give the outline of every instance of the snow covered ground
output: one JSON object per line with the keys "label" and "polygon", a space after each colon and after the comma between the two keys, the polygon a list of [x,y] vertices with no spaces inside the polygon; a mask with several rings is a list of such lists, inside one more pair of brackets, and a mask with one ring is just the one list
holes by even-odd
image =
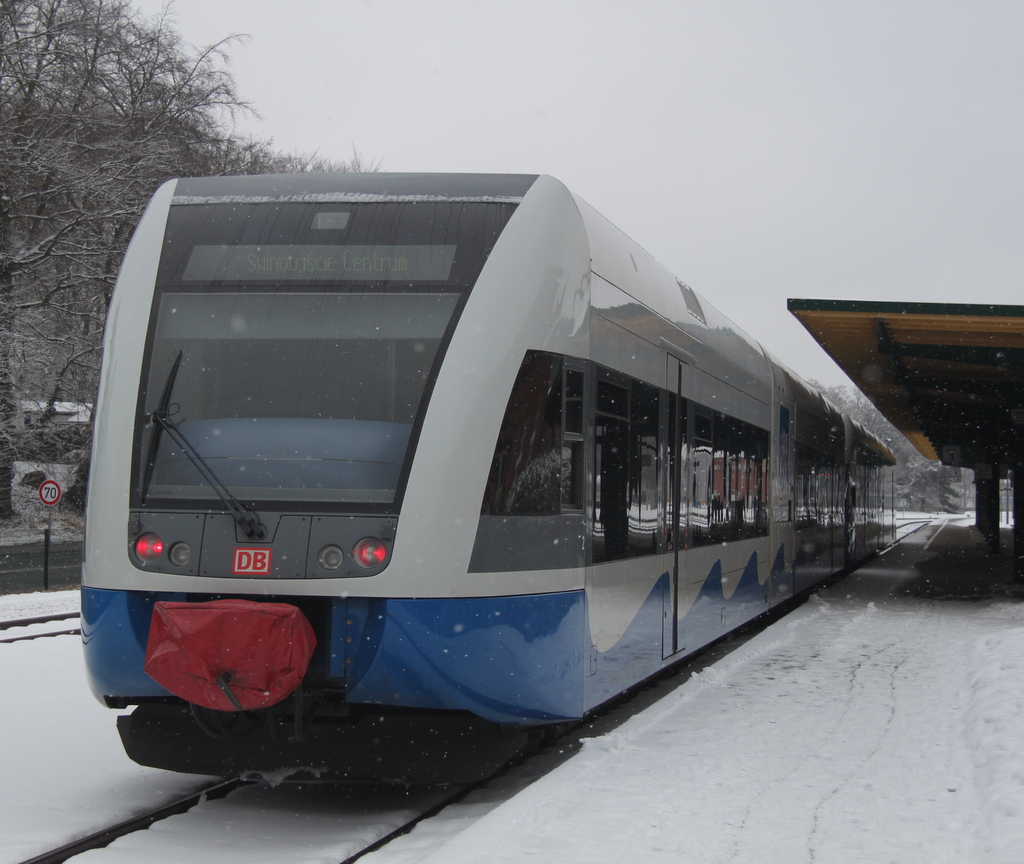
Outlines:
{"label": "snow covered ground", "polygon": [[[115,714],[94,701],[85,683],[80,639],[70,635],[0,645],[0,678],[5,692],[0,702],[0,863],[20,862],[36,854],[188,792],[208,782],[208,778],[178,776],[134,765],[124,756],[114,724]],[[78,609],[78,591],[0,597],[0,617],[6,620]]]}
{"label": "snow covered ground", "polygon": [[[991,559],[963,544],[965,528],[930,526],[681,684],[656,688],[666,695],[610,733],[585,741],[581,750],[530,784],[513,776],[484,789],[364,859],[369,864],[492,862],[836,862],[970,862],[1004,864],[1024,862],[1024,603],[1013,585],[993,583]],[[60,637],[0,646],[0,677],[8,691],[0,705],[0,862],[19,862],[40,849],[198,786],[201,778],[171,775],[134,766],[121,753],[111,713],[94,702],[85,687],[77,638]],[[339,860],[355,840],[371,838],[426,801],[396,790],[348,794],[334,788],[246,788],[72,860],[84,862],[322,861]],[[963,586],[949,575],[962,566]]]}
{"label": "snow covered ground", "polygon": [[5,621],[68,612],[77,612],[80,608],[80,598],[78,590],[67,590],[63,591],[43,592],[0,596],[0,619]]}

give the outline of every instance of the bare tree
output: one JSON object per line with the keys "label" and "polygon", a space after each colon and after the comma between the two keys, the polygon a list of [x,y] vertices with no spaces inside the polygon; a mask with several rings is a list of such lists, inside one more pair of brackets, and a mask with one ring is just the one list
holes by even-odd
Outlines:
{"label": "bare tree", "polygon": [[261,170],[247,173],[280,173],[284,174],[303,173],[371,173],[379,170],[380,160],[372,161],[364,158],[355,148],[349,160],[339,160],[322,157],[319,153],[297,153],[271,154]]}
{"label": "bare tree", "polygon": [[188,50],[164,20],[141,22],[124,0],[5,0],[0,6],[0,517],[10,516],[12,465],[27,435],[15,425],[20,399],[29,398],[51,405],[59,399],[84,401],[94,391],[103,324],[116,272],[131,230],[155,185],[170,176],[210,172],[230,149],[224,116],[246,108],[223,64],[226,42],[201,51]]}
{"label": "bare tree", "polygon": [[897,430],[867,398],[862,392],[843,385],[826,386],[811,381],[827,398],[880,439],[886,443],[897,459],[894,475],[896,505],[901,508],[939,512],[958,512],[971,478],[965,478],[963,470],[942,465],[921,455],[905,436]]}
{"label": "bare tree", "polygon": [[[355,152],[349,161],[336,161],[313,154],[275,152],[271,142],[236,136],[231,120],[252,108],[240,98],[226,66],[226,50],[241,37],[232,36],[204,50],[187,47],[164,15],[150,21],[141,19],[126,0],[0,0],[0,519],[11,516],[13,465],[18,456],[77,463],[79,478],[68,495],[71,503],[82,503],[90,430],[52,423],[57,402],[91,402],[96,389],[103,328],[117,271],[132,231],[154,189],[168,178],[200,175],[368,171],[379,168]],[[26,402],[44,407],[31,428],[18,423],[19,406]]]}

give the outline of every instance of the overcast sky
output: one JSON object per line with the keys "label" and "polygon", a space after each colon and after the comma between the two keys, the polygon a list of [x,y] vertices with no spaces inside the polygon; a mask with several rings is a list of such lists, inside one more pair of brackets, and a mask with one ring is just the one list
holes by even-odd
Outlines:
{"label": "overcast sky", "polygon": [[[233,33],[250,37],[228,49],[239,90],[261,116],[239,121],[241,130],[273,140],[278,148],[345,160],[355,150],[387,171],[545,172],[562,180],[799,374],[831,384],[847,380],[785,308],[788,297],[1020,304],[1024,262],[1024,4],[987,2],[632,2],[321,0],[176,0],[170,10],[185,41],[202,47]],[[159,13],[163,0],[133,0],[147,16]]]}

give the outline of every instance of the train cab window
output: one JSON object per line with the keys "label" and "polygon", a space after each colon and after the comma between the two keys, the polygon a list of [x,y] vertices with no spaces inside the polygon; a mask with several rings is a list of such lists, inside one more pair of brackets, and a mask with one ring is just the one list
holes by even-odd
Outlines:
{"label": "train cab window", "polygon": [[192,199],[169,207],[160,257],[136,410],[132,488],[133,507],[207,509],[219,496],[196,464],[175,445],[152,418],[157,411],[172,421],[210,470],[245,505],[272,510],[327,509],[378,512],[399,512],[420,429],[444,352],[464,303],[515,204],[450,200],[354,200],[344,203],[299,197],[292,201]]}
{"label": "train cab window", "polygon": [[562,364],[562,357],[541,352],[529,351],[524,357],[511,392],[499,432],[481,510],[483,514],[552,515],[560,512],[562,493],[563,458],[562,435]]}
{"label": "train cab window", "polygon": [[585,473],[583,468],[585,371],[583,363],[548,353],[531,351],[526,354],[513,387],[498,436],[481,510],[483,515],[548,515],[583,510]]}

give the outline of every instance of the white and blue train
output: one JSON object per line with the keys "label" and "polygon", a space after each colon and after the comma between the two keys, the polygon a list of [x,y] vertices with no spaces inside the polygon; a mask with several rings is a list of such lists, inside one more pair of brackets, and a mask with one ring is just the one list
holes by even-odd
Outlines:
{"label": "white and blue train", "polygon": [[[892,542],[891,453],[554,178],[529,175],[428,175],[379,173],[182,179],[165,184],[149,203],[122,265],[109,315],[95,425],[82,582],[83,639],[91,688],[109,707],[135,709],[117,720],[128,753],[143,764],[202,773],[268,772],[349,779],[464,780],[483,775],[539,731],[576,719],[734,629]],[[272,609],[311,636],[306,657],[285,659],[259,614]]]}

